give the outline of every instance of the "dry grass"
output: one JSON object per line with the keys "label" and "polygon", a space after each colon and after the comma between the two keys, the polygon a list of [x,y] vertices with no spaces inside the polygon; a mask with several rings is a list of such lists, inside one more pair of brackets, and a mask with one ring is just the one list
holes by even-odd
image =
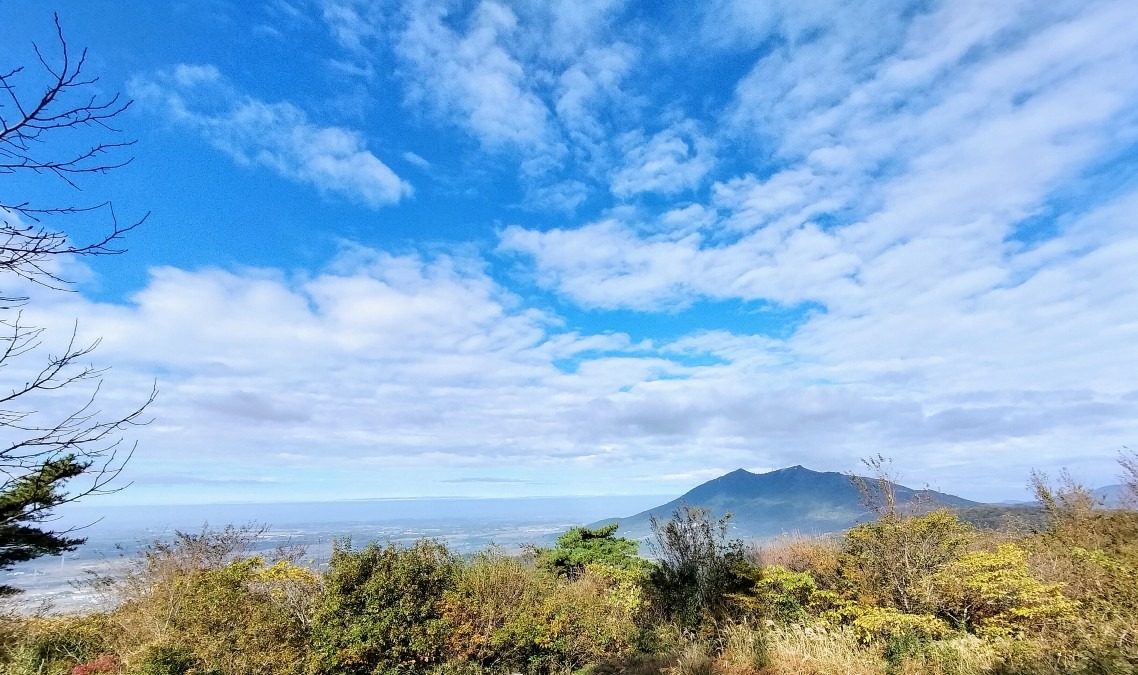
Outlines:
{"label": "dry grass", "polygon": [[863,648],[850,631],[809,627],[794,626],[781,629],[773,629],[768,635],[768,663],[762,675],[884,675],[886,671],[884,662],[878,653]]}
{"label": "dry grass", "polygon": [[693,642],[684,647],[677,659],[675,667],[669,670],[674,675],[714,675],[714,662],[706,646],[699,642]]}
{"label": "dry grass", "polygon": [[717,662],[717,671],[726,675],[748,675],[761,671],[768,663],[769,659],[766,635],[761,631],[754,628],[745,623],[729,625],[722,629],[720,636],[722,643],[722,649]]}
{"label": "dry grass", "polygon": [[958,638],[931,643],[922,657],[906,659],[897,671],[898,675],[985,675],[992,672],[998,661],[996,652],[991,645],[974,636],[965,635]]}

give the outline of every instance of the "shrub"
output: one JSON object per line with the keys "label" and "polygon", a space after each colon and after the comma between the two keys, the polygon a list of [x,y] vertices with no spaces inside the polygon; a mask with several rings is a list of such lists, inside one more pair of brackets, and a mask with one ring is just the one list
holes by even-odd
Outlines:
{"label": "shrub", "polygon": [[98,675],[108,673],[116,673],[121,669],[121,664],[117,656],[110,654],[103,654],[93,660],[73,666],[69,675]]}
{"label": "shrub", "polygon": [[841,563],[843,576],[853,585],[852,591],[867,604],[880,604],[896,608],[904,612],[922,612],[929,608],[931,600],[931,576],[942,566],[963,554],[972,539],[972,529],[952,514],[942,509],[917,516],[907,516],[891,513],[874,522],[860,524],[847,532],[842,543]]}
{"label": "shrub", "polygon": [[853,617],[850,626],[858,639],[867,644],[878,641],[888,645],[908,641],[925,641],[942,639],[952,634],[952,628],[943,620],[933,615],[904,613],[892,608],[869,607],[850,612]]}
{"label": "shrub", "polygon": [[1043,584],[1028,572],[1027,551],[1017,546],[1006,543],[993,552],[981,551],[970,553],[946,565],[931,578],[939,613],[963,629],[983,635],[1002,636],[1020,633],[1025,629],[1071,619],[1076,605],[1062,595],[1059,584]]}
{"label": "shrub", "polygon": [[187,675],[196,674],[201,668],[201,661],[190,648],[184,646],[167,644],[153,645],[145,651],[132,670],[132,675]]}
{"label": "shrub", "polygon": [[446,593],[445,615],[451,630],[449,656],[455,660],[470,660],[487,668],[536,671],[571,670],[597,660],[622,656],[631,652],[638,636],[637,619],[642,603],[640,588],[641,573],[635,570],[615,568],[596,564],[587,566],[575,580],[544,574],[521,560],[494,553],[486,553],[475,557],[458,575],[454,589]]}
{"label": "shrub", "polygon": [[86,616],[68,617],[10,619],[9,633],[1,646],[5,675],[68,675],[76,665],[96,658],[107,650],[110,630],[103,614],[94,614]]}
{"label": "shrub", "polygon": [[362,674],[419,671],[442,661],[449,631],[443,612],[445,593],[454,588],[459,563],[443,544],[433,541],[420,541],[407,549],[392,545],[381,547],[374,543],[359,551],[344,545],[334,549],[325,578],[324,594],[315,612],[312,625],[312,667],[319,672],[331,674]]}
{"label": "shrub", "polygon": [[756,618],[767,619],[782,623],[802,623],[808,620],[807,608],[818,589],[817,585],[812,575],[807,572],[793,572],[777,565],[763,567],[751,566],[737,568],[736,574],[750,582],[750,589],[746,592],[730,594],[730,598],[735,601],[744,612]]}
{"label": "shrub", "polygon": [[706,618],[721,615],[730,607],[729,595],[746,589],[748,581],[739,575],[739,570],[748,565],[741,540],[727,540],[727,531],[730,514],[718,520],[712,520],[707,509],[684,505],[676,508],[671,519],[663,524],[653,516],[650,521],[655,541],[654,550],[658,560],[650,575],[656,606],[668,617],[687,627],[697,627]]}
{"label": "shrub", "polygon": [[114,650],[131,671],[148,662],[153,672],[162,672],[161,654],[185,653],[201,669],[222,670],[229,675],[253,675],[300,672],[307,650],[307,621],[284,598],[285,591],[298,596],[302,585],[310,598],[317,594],[319,587],[317,576],[282,559],[270,565],[260,556],[247,557],[260,532],[259,528],[228,528],[192,534],[178,533],[173,543],[157,543],[148,549],[137,566],[110,588],[121,604],[108,616],[117,629]]}

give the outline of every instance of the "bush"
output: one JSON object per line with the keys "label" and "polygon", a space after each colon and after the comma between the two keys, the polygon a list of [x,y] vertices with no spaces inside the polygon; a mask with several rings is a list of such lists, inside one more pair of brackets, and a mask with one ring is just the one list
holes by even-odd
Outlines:
{"label": "bush", "polygon": [[152,646],[145,651],[132,670],[132,675],[190,675],[201,671],[201,661],[189,647],[175,645],[164,644]]}
{"label": "bush", "polygon": [[93,614],[80,617],[37,618],[12,620],[11,631],[2,645],[4,670],[5,675],[69,675],[76,665],[97,658],[108,650],[108,637],[111,630],[102,614]]}
{"label": "bush", "polygon": [[573,670],[594,661],[622,656],[631,652],[638,636],[637,620],[642,604],[639,571],[594,564],[586,566],[580,576],[572,580],[543,573],[521,560],[494,553],[477,555],[459,574],[454,589],[446,594],[445,615],[451,629],[449,657],[454,660],[470,660],[486,668],[537,671]]}
{"label": "bush", "polygon": [[907,516],[891,513],[874,522],[860,524],[847,532],[842,542],[841,565],[843,576],[854,585],[853,591],[860,595],[862,603],[889,606],[912,614],[929,610],[931,601],[931,576],[943,566],[962,555],[972,539],[972,528],[958,520],[957,516],[942,509],[918,516]]}
{"label": "bush", "polygon": [[994,552],[982,551],[970,553],[946,565],[931,578],[938,612],[962,629],[986,636],[1008,636],[1021,633],[1028,628],[1036,628],[1073,618],[1075,605],[1062,595],[1059,584],[1043,584],[1028,572],[1027,551],[1017,546],[1005,543]]}
{"label": "bush", "polygon": [[808,619],[807,609],[819,587],[810,572],[793,572],[777,565],[763,567],[751,566],[737,569],[736,573],[750,582],[751,587],[747,592],[734,594],[730,596],[744,612],[754,618],[767,619],[781,623],[805,623]]}
{"label": "bush", "polygon": [[727,531],[730,514],[718,520],[711,520],[708,509],[684,505],[676,508],[671,519],[663,524],[653,516],[650,521],[655,541],[654,552],[658,558],[656,566],[651,570],[650,577],[656,607],[667,617],[686,627],[697,627],[706,619],[721,616],[729,610],[732,604],[728,596],[745,590],[750,582],[738,572],[749,565],[740,540],[727,540]]}
{"label": "bush", "polygon": [[222,671],[229,675],[254,675],[301,672],[307,649],[307,617],[299,615],[289,598],[303,593],[314,598],[319,590],[318,576],[283,559],[270,565],[260,556],[247,557],[260,531],[256,528],[227,528],[195,534],[178,533],[174,542],[154,544],[144,555],[139,565],[111,588],[121,604],[108,617],[117,628],[115,651],[131,671],[145,667],[159,674],[163,668],[179,668],[177,659],[164,661],[166,655],[185,654],[197,672]]}
{"label": "bush", "polygon": [[867,644],[878,641],[888,645],[913,640],[925,641],[942,639],[952,634],[953,630],[945,621],[933,615],[904,613],[891,608],[870,607],[859,609],[852,613],[853,618],[850,625],[858,639]]}
{"label": "bush", "polygon": [[420,541],[407,549],[392,545],[381,547],[374,543],[361,550],[353,550],[345,544],[334,549],[325,578],[324,594],[315,612],[312,625],[312,668],[321,673],[350,675],[380,673],[419,672],[442,662],[450,628],[444,616],[444,595],[455,587],[459,563],[443,544],[433,541]]}

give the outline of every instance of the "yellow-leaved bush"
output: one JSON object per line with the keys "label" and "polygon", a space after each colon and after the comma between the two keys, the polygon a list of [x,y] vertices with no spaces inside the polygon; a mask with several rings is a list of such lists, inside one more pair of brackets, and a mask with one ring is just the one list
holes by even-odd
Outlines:
{"label": "yellow-leaved bush", "polygon": [[1010,544],[1003,544],[994,551],[980,551],[968,553],[947,564],[931,578],[933,592],[939,612],[961,628],[981,635],[994,637],[1015,635],[1032,628],[1038,628],[1072,618],[1077,605],[1063,595],[1061,585],[1043,583],[1029,573],[1027,552],[1023,548]]}

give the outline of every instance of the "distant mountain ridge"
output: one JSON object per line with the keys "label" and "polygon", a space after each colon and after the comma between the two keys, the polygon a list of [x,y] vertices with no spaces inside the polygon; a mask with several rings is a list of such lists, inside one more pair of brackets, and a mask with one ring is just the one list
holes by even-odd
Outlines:
{"label": "distant mountain ridge", "polygon": [[[726,513],[732,513],[731,536],[752,539],[775,537],[785,533],[820,534],[844,530],[870,517],[858,489],[847,475],[835,472],[819,472],[798,465],[765,473],[755,473],[739,469],[699,485],[677,499],[626,518],[615,518],[597,522],[593,526],[618,522],[620,536],[642,539],[650,535],[649,520],[652,515],[666,521],[676,508],[684,504],[708,508],[716,519]],[[916,490],[902,485],[892,484],[899,503],[911,502],[918,498],[940,506],[959,508],[976,506],[980,503],[933,490]],[[871,488],[876,486],[876,479],[864,478]]]}

